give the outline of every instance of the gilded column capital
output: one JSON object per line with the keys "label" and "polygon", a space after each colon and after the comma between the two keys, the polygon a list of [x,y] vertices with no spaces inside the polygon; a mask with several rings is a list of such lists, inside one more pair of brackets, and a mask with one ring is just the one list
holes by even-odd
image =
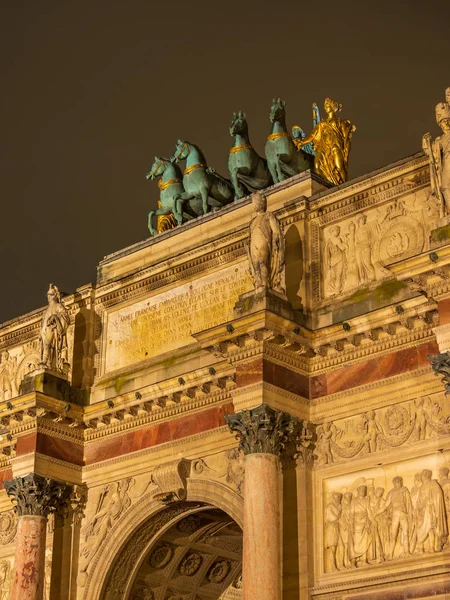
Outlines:
{"label": "gilded column capital", "polygon": [[447,394],[450,392],[450,352],[448,351],[446,352],[434,355],[430,355],[427,357],[431,364],[432,368],[436,375],[443,375],[441,380],[445,388]]}
{"label": "gilded column capital", "polygon": [[48,478],[32,473],[22,477],[18,477],[9,481],[4,481],[4,486],[7,493],[10,497],[15,506],[16,511],[19,517],[29,515],[47,517],[49,513],[61,510],[69,500],[72,492],[72,486],[65,483]]}
{"label": "gilded column capital", "polygon": [[279,456],[282,454],[290,433],[293,433],[294,423],[293,418],[288,414],[272,408],[265,404],[263,404],[254,409],[244,410],[235,414],[225,416],[227,424],[231,431],[236,433],[236,437],[239,441],[239,447],[245,455],[259,453],[267,453]]}

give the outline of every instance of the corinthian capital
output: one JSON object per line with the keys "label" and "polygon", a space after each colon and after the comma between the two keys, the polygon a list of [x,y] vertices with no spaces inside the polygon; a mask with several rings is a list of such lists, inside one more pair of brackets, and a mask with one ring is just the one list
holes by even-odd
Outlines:
{"label": "corinthian capital", "polygon": [[239,448],[243,451],[245,455],[257,453],[269,453],[279,456],[283,450],[289,434],[293,429],[293,421],[290,415],[281,411],[273,409],[265,404],[263,404],[256,408],[251,410],[245,410],[233,415],[226,415],[226,421],[231,431],[236,433],[236,436],[239,441]]}
{"label": "corinthian capital", "polygon": [[55,480],[31,473],[23,477],[18,477],[9,481],[4,481],[4,486],[7,492],[15,506],[18,516],[31,515],[47,517],[50,512],[54,512],[64,507],[70,497],[72,490],[72,486],[66,484]]}

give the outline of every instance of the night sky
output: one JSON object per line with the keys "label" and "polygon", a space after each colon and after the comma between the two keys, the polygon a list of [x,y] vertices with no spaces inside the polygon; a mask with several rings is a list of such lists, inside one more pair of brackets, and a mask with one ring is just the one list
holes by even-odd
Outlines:
{"label": "night sky", "polygon": [[232,141],[227,130],[233,111],[246,111],[251,141],[261,155],[270,126],[268,118],[272,97],[282,97],[287,103],[287,125],[299,124],[308,132],[311,128],[311,102],[316,100],[321,109],[327,94],[344,105],[341,115],[357,125],[350,158],[351,179],[419,151],[423,132],[438,133],[433,107],[444,98],[444,89],[450,85],[450,4],[449,0],[420,1],[380,0],[376,2],[288,2],[283,0],[173,1],[15,1],[2,4],[0,55],[2,79],[1,114],[1,276],[0,323],[44,305],[49,281],[68,293],[95,279],[95,267],[103,256],[148,237],[147,212],[157,204],[158,186],[144,178],[156,155],[171,155],[177,138],[185,138],[202,147],[209,164],[227,176],[227,156]]}

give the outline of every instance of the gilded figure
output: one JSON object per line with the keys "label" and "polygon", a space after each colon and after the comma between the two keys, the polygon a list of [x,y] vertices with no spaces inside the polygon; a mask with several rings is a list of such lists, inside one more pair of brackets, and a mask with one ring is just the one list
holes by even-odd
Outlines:
{"label": "gilded figure", "polygon": [[284,294],[285,292],[282,282],[285,260],[285,242],[281,224],[275,215],[267,211],[267,200],[261,193],[255,192],[252,196],[252,203],[256,214],[250,223],[248,252],[251,274],[256,289],[264,287],[272,289],[277,292]]}
{"label": "gilded figure", "polygon": [[445,90],[445,101],[438,104],[435,109],[436,120],[438,125],[442,131],[442,135],[438,137],[433,141],[430,133],[423,134],[422,143],[422,147],[430,162],[430,176],[432,193],[438,201],[441,208],[441,216],[450,215],[450,86]]}
{"label": "gilded figure", "polygon": [[50,284],[47,294],[48,302],[48,306],[44,313],[39,337],[40,345],[40,361],[39,366],[61,372],[65,372],[69,369],[68,356],[67,330],[70,323],[70,317],[68,312],[61,301],[61,295],[58,288],[54,284]]}
{"label": "gilded figure", "polygon": [[299,137],[293,140],[299,150],[307,144],[312,143],[315,151],[314,164],[315,172],[334,185],[340,185],[348,180],[348,161],[351,145],[351,139],[356,127],[348,120],[343,120],[335,114],[342,110],[342,105],[329,98],[325,98],[324,107],[327,117],[319,121],[310,134],[303,139]]}

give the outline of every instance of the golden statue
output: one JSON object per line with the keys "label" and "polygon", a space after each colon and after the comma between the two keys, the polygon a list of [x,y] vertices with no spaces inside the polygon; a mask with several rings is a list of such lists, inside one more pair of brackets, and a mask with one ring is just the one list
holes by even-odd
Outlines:
{"label": "golden statue", "polygon": [[347,181],[348,173],[348,160],[351,144],[351,137],[356,128],[349,120],[343,120],[335,115],[342,110],[342,106],[330,98],[326,98],[324,104],[324,109],[328,117],[318,122],[311,133],[303,139],[299,137],[293,140],[296,146],[299,150],[306,144],[312,143],[315,151],[314,168],[316,173],[337,186]]}

